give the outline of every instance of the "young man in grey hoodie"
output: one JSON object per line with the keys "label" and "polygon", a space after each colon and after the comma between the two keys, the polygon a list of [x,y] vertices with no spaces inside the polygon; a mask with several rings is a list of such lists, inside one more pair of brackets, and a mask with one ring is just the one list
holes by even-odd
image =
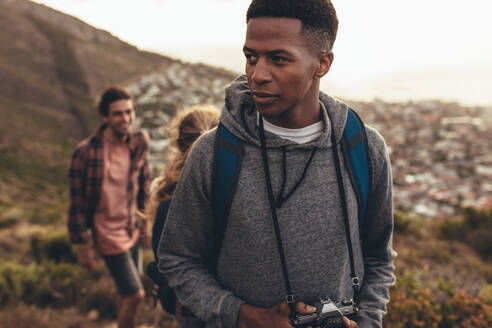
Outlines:
{"label": "young man in grey hoodie", "polygon": [[[290,312],[305,314],[316,311],[310,304],[321,298],[329,298],[337,302],[353,299],[354,291],[343,211],[344,207],[337,180],[333,147],[341,151],[342,134],[347,117],[347,106],[319,91],[320,78],[327,73],[333,60],[332,48],[339,23],[330,0],[253,0],[248,10],[246,40],[243,48],[246,59],[246,76],[241,76],[226,89],[226,97],[220,120],[225,128],[240,139],[244,145],[244,156],[214,274],[207,264],[207,250],[214,233],[214,219],[212,211],[212,183],[215,131],[203,135],[195,144],[187,160],[173,198],[159,248],[159,269],[165,275],[181,302],[210,327],[291,327]],[[391,170],[383,138],[372,128],[366,126],[371,186],[363,226],[359,227],[357,198],[341,157],[342,177],[349,220],[355,270],[360,287],[358,312],[343,321],[346,327],[380,327],[389,300],[388,289],[394,283],[392,239],[392,203]],[[294,303],[286,304],[287,294]]]}

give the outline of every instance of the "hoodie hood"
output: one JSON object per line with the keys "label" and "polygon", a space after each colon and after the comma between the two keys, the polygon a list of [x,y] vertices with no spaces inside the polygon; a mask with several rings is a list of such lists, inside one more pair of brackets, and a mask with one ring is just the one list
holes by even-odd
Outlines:
{"label": "hoodie hood", "polygon": [[[244,142],[250,144],[260,147],[260,136],[259,129],[257,125],[257,111],[247,83],[246,75],[242,75],[225,88],[225,104],[219,119],[222,124],[232,133],[238,137]],[[324,129],[320,137],[313,141],[305,144],[298,144],[271,134],[265,131],[266,139],[266,144],[268,148],[284,147],[301,148],[327,148],[331,147],[331,131],[334,131],[338,143],[341,140],[347,116],[347,106],[335,99],[321,92],[319,99],[322,112],[322,117],[324,124]],[[331,127],[328,111],[333,121],[333,129]]]}

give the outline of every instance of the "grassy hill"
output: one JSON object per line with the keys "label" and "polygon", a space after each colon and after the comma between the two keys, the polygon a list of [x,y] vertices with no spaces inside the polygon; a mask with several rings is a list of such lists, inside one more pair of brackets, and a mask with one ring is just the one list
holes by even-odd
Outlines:
{"label": "grassy hill", "polygon": [[[0,205],[37,200],[39,194],[53,198],[54,203],[64,189],[67,159],[76,142],[89,135],[98,124],[99,118],[94,108],[95,98],[103,87],[110,84],[127,84],[150,72],[164,69],[171,60],[166,57],[139,50],[101,30],[96,29],[73,17],[61,13],[44,6],[24,0],[0,0],[0,41],[3,45],[0,49],[0,78],[2,85],[0,94]],[[59,190],[52,194],[46,190]]]}

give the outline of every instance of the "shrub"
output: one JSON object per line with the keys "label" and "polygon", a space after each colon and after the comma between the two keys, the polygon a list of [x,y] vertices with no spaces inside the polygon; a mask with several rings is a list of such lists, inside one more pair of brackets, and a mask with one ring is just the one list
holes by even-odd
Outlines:
{"label": "shrub", "polygon": [[409,231],[411,220],[408,215],[402,212],[398,211],[394,213],[394,231],[400,233],[405,233]]}
{"label": "shrub", "polygon": [[22,297],[25,277],[22,275],[25,273],[22,266],[10,263],[0,264],[0,305],[2,305],[20,300]]}
{"label": "shrub", "polygon": [[487,259],[492,257],[492,242],[490,238],[492,234],[492,208],[490,209],[477,210],[472,208],[465,208],[463,211],[463,217],[458,220],[453,220],[447,219],[442,222],[439,227],[439,237],[443,239],[463,241],[469,245],[479,253],[483,257]]}
{"label": "shrub", "polygon": [[456,220],[446,219],[440,224],[439,229],[439,237],[443,239],[450,240],[459,240],[463,235],[463,224],[462,220]]}
{"label": "shrub", "polygon": [[81,310],[84,312],[88,312],[91,310],[97,310],[99,318],[110,319],[115,319],[117,315],[115,300],[115,295],[114,295],[106,290],[97,290],[87,294],[84,298],[81,305]]}
{"label": "shrub", "polygon": [[403,328],[418,327],[433,327],[437,328],[442,320],[442,316],[439,312],[438,305],[435,304],[433,297],[429,291],[425,290],[417,290],[414,296],[410,297],[402,290],[392,290],[390,294],[391,301],[388,305],[388,313],[384,318],[384,326],[387,327]]}
{"label": "shrub", "polygon": [[45,306],[49,305],[54,306],[66,306],[75,304],[79,288],[81,284],[80,275],[81,273],[80,266],[66,263],[57,264],[50,262],[36,268],[35,272],[38,276],[35,282],[37,286],[33,286],[32,300],[28,300],[28,294],[24,294],[24,300],[28,303],[32,303],[41,306]]}
{"label": "shrub", "polygon": [[483,257],[487,259],[492,257],[492,228],[482,228],[477,230],[471,231],[467,234],[466,239],[467,243],[474,249]]}
{"label": "shrub", "polygon": [[397,275],[396,278],[396,283],[393,289],[402,291],[407,295],[412,296],[410,297],[415,297],[417,292],[418,292],[419,286],[418,282],[415,276],[411,273],[407,273],[403,275]]}
{"label": "shrub", "polygon": [[74,247],[70,242],[66,233],[64,232],[53,232],[46,234],[33,236],[31,240],[31,252],[36,262],[49,261],[53,261],[57,263],[63,262],[72,263],[76,263],[77,259],[76,253]]}
{"label": "shrub", "polygon": [[454,294],[454,285],[453,281],[449,280],[439,279],[438,282],[438,286],[439,290],[445,293],[448,297],[452,297]]}
{"label": "shrub", "polygon": [[426,254],[429,260],[434,261],[432,262],[436,265],[445,265],[451,262],[452,260],[456,255],[454,254],[452,249],[445,247],[435,247],[433,248],[429,248]]}
{"label": "shrub", "polygon": [[57,208],[53,209],[47,210],[36,208],[30,217],[30,222],[36,224],[53,224],[58,222],[62,222],[64,219],[63,211],[62,210]]}
{"label": "shrub", "polygon": [[63,263],[46,262],[41,265],[26,267],[17,264],[9,263],[0,265],[0,305],[22,301],[28,304],[34,304],[40,306],[70,306],[75,304],[80,288],[86,277],[85,271],[81,272],[78,265]]}
{"label": "shrub", "polygon": [[488,304],[492,304],[492,284],[486,284],[488,285],[484,286],[480,294],[480,296],[484,299],[485,299]]}
{"label": "shrub", "polygon": [[13,226],[18,223],[18,222],[24,218],[24,212],[21,208],[17,207],[7,207],[3,206],[1,207],[0,208],[0,229],[5,228],[9,228]]}
{"label": "shrub", "polygon": [[464,294],[464,292],[453,292],[451,283],[442,281],[439,287],[448,294],[448,297],[442,300],[437,300],[435,296],[427,289],[421,288],[411,273],[397,278],[397,283],[390,291],[391,302],[388,305],[388,313],[384,318],[384,326],[400,328],[423,327],[448,328],[455,327],[472,327],[483,328],[492,326],[492,307],[489,301],[485,298],[471,297]]}
{"label": "shrub", "polygon": [[492,306],[483,299],[476,297],[470,297],[464,294],[464,292],[457,292],[449,300],[441,304],[441,310],[443,314],[443,319],[440,326],[444,328],[458,327],[471,328],[471,327],[478,328],[487,328],[492,326]]}
{"label": "shrub", "polygon": [[464,220],[465,226],[472,229],[487,228],[492,228],[492,208],[479,210],[472,208],[465,208],[463,211]]}
{"label": "shrub", "polygon": [[0,229],[7,228],[9,228],[13,226],[17,223],[17,219],[7,217],[7,218],[0,217]]}

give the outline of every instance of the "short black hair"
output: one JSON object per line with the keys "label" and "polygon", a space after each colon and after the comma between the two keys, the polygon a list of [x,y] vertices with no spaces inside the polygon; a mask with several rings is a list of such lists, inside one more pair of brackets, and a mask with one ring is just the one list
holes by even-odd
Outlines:
{"label": "short black hair", "polygon": [[247,12],[246,22],[253,18],[264,17],[293,18],[298,19],[302,22],[303,33],[312,38],[315,44],[323,50],[331,50],[336,38],[338,27],[338,21],[335,9],[330,0],[252,0]]}
{"label": "short black hair", "polygon": [[109,112],[109,108],[110,104],[116,101],[123,99],[128,99],[133,101],[133,98],[130,93],[123,88],[118,86],[111,86],[104,89],[99,101],[97,108],[99,112],[103,117],[107,117]]}

